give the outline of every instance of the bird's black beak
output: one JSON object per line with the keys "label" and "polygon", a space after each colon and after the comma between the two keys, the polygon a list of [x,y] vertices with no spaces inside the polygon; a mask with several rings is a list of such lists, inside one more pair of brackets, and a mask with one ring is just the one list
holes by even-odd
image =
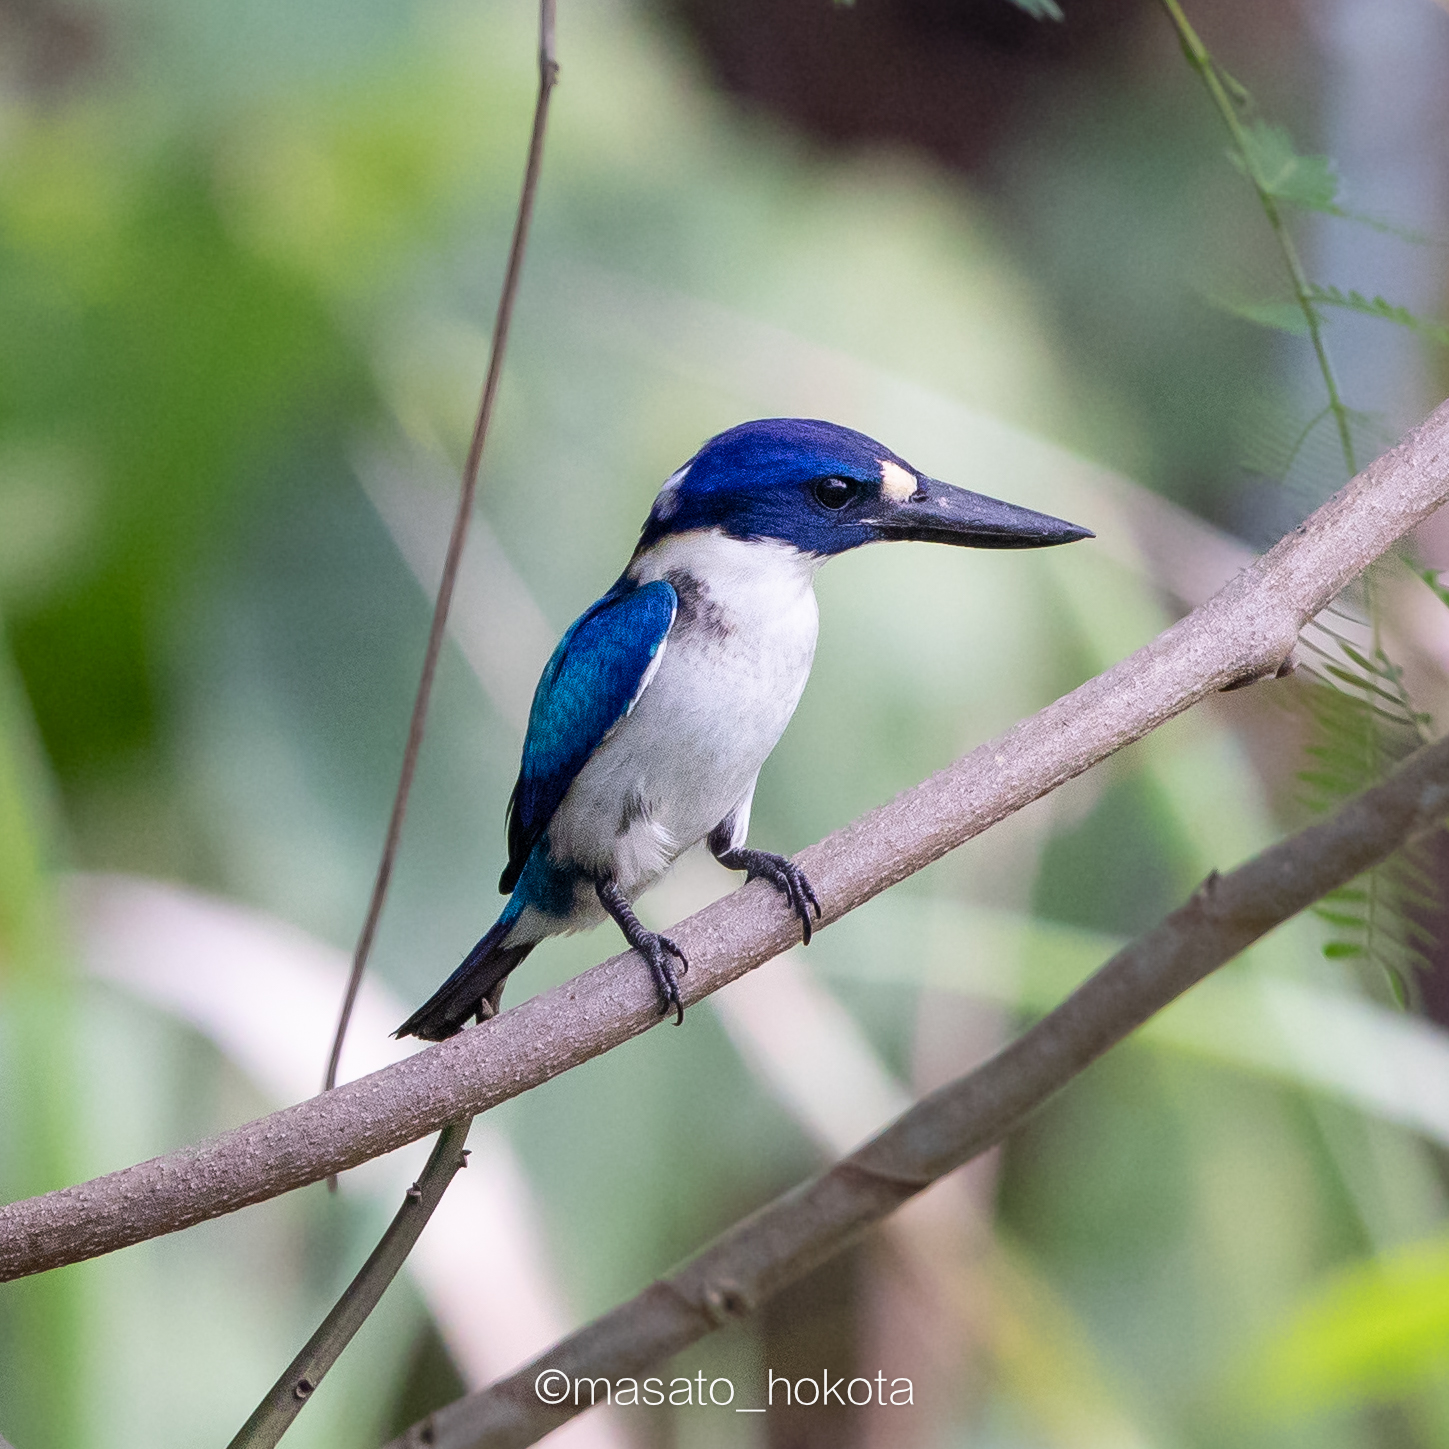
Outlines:
{"label": "bird's black beak", "polygon": [[1018,549],[1054,546],[1096,536],[1091,531],[1068,522],[922,476],[914,493],[901,501],[881,494],[879,512],[870,520],[882,540],[916,540],[990,549]]}

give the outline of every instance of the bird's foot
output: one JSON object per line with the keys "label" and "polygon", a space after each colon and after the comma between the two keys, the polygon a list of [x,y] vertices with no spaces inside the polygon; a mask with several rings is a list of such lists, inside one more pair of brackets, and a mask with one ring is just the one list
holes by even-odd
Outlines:
{"label": "bird's foot", "polygon": [[[679,989],[679,976],[688,970],[688,961],[681,947],[669,936],[650,931],[642,925],[621,891],[611,882],[596,884],[596,892],[601,903],[619,926],[627,942],[646,962],[661,999],[661,1015],[667,1015],[672,1008],[676,1016],[675,1025],[682,1024],[684,1011]],[[671,957],[678,960],[677,970]]]}
{"label": "bird's foot", "polygon": [[765,879],[786,897],[790,906],[801,922],[803,944],[808,945],[812,937],[811,909],[817,920],[822,916],[821,906],[815,891],[804,871],[790,859],[770,852],[738,847],[718,856],[719,861],[729,869],[744,870],[748,880]]}
{"label": "bird's foot", "polygon": [[[668,936],[658,933],[643,931],[639,939],[631,939],[630,943],[647,963],[661,998],[661,1015],[667,1015],[672,1007],[675,1012],[675,1025],[682,1024],[684,1010],[679,991],[678,974],[688,971],[688,961],[682,949]],[[671,957],[677,958],[679,964],[677,973]]]}

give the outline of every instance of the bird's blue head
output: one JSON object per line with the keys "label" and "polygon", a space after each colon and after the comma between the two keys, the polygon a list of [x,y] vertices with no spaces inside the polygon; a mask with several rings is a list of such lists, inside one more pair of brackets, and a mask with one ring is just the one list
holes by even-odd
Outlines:
{"label": "bird's blue head", "polygon": [[739,539],[777,541],[824,558],[873,541],[913,539],[984,548],[1031,548],[1065,543],[1093,536],[1087,529],[925,477],[880,443],[852,429],[813,419],[765,419],[742,424],[714,437],[665,483],[643,528],[636,555],[668,536],[710,528]]}

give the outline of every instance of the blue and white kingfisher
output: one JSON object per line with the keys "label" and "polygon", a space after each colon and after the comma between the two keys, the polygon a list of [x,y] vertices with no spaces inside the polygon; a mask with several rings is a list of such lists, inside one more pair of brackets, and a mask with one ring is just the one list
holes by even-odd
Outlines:
{"label": "blue and white kingfisher", "polygon": [[745,846],[757,775],[797,707],[811,667],[819,623],[813,576],[828,557],[882,540],[917,540],[993,549],[1053,546],[1093,536],[1085,528],[927,478],[881,444],[851,429],[815,419],[768,419],[741,424],[711,439],[660,489],[625,573],[566,632],[537,684],[507,821],[509,857],[499,888],[510,897],[501,915],[439,990],[395,1033],[439,1041],[496,1013],[506,977],[542,939],[612,918],[649,967],[665,1012],[683,1020],[677,975],[688,965],[676,942],[641,925],[630,904],[702,839],[721,865],[771,882],[790,901],[808,945],[819,902],[803,871],[788,858]]}

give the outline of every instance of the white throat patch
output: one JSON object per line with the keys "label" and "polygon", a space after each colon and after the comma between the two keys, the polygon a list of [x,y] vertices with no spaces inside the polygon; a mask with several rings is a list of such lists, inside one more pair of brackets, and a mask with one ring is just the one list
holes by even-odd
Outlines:
{"label": "white throat patch", "polygon": [[880,460],[882,492],[885,497],[895,502],[904,502],[914,495],[918,486],[916,478],[906,469],[891,460]]}

